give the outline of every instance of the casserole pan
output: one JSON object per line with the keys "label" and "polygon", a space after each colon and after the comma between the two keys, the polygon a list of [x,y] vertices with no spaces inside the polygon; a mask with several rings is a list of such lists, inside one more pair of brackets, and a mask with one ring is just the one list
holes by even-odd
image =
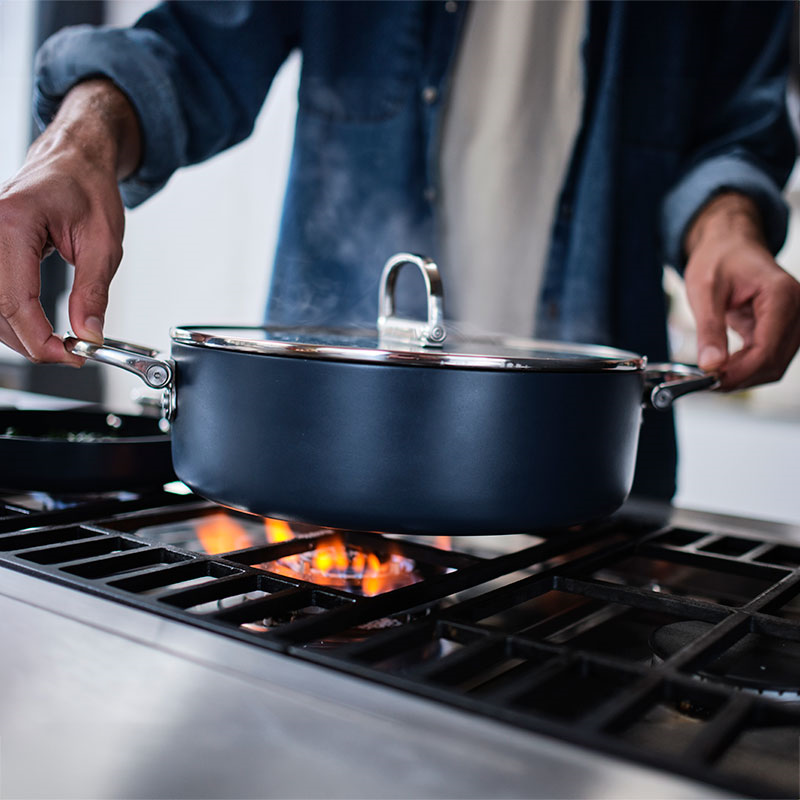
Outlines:
{"label": "casserole pan", "polygon": [[[644,356],[616,349],[495,336],[466,338],[445,329],[441,280],[435,263],[420,256],[400,253],[387,261],[381,277],[376,331],[272,326],[258,327],[183,326],[171,330],[171,358],[145,348],[109,340],[102,346],[68,337],[65,344],[75,354],[136,372],[150,387],[164,389],[165,415],[171,420],[172,457],[176,475],[200,495],[227,506],[265,516],[339,528],[438,534],[512,533],[575,524],[608,515],[621,505],[631,490],[643,401],[665,409],[681,394],[713,386],[716,378],[684,365],[648,366]],[[398,271],[407,265],[422,271],[428,297],[426,320],[401,319],[395,314],[394,289]]]}

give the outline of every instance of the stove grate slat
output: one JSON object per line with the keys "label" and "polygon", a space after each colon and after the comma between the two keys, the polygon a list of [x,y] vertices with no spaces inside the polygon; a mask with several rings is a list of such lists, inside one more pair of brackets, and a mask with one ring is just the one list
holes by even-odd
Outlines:
{"label": "stove grate slat", "polygon": [[208,583],[188,588],[179,588],[165,592],[153,598],[158,602],[186,610],[234,596],[243,596],[251,592],[262,591],[268,594],[285,590],[288,585],[269,576],[243,572],[226,575]]}
{"label": "stove grate slat", "polygon": [[786,571],[768,564],[752,562],[741,557],[729,554],[706,552],[699,548],[671,548],[667,550],[649,542],[644,542],[639,549],[640,555],[649,556],[655,558],[666,557],[673,561],[691,566],[707,567],[715,571],[727,573],[738,576],[747,577],[773,582],[786,575]]}
{"label": "stove grate slat", "polygon": [[123,578],[115,578],[109,581],[107,585],[127,593],[138,594],[148,592],[164,595],[168,592],[176,590],[183,584],[189,581],[205,578],[212,580],[241,575],[243,571],[234,567],[204,559],[195,559],[187,562],[163,564],[145,568]]}
{"label": "stove grate slat", "polygon": [[307,589],[288,588],[256,599],[247,600],[225,610],[211,613],[212,618],[228,624],[237,625],[250,622],[255,622],[260,619],[284,615],[310,605],[313,601],[311,591]]}
{"label": "stove grate slat", "polygon": [[57,564],[62,568],[72,565],[83,563],[88,559],[94,562],[96,557],[117,555],[124,551],[137,550],[147,546],[142,542],[136,542],[125,538],[103,535],[82,538],[75,542],[65,543],[57,543],[15,551],[18,558],[41,564]]}
{"label": "stove grate slat", "polygon": [[628,605],[648,610],[655,610],[667,613],[686,615],[712,622],[716,622],[725,618],[731,613],[729,609],[692,597],[669,595],[656,591],[639,587],[621,585],[599,580],[584,580],[565,575],[556,581],[555,586],[563,591],[576,594],[602,602]]}

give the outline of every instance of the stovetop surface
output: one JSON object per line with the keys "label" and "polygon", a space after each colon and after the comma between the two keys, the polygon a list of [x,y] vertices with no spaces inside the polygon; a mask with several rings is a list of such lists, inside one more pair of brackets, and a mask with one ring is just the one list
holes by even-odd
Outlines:
{"label": "stovetop surface", "polygon": [[[628,765],[632,776],[641,766],[739,794],[768,797],[797,796],[800,726],[800,531],[794,528],[632,503],[611,519],[577,528],[510,537],[407,537],[291,526],[229,511],[190,495],[162,492],[64,499],[32,494],[0,496],[0,564],[18,576],[36,576],[61,597],[102,598],[142,611],[165,625],[202,630],[229,644],[236,639],[254,653],[288,656],[316,682],[331,674],[353,676],[361,686],[384,686],[410,703],[422,698],[476,720],[492,722],[538,742],[562,742]],[[555,796],[553,782],[543,783],[544,795]]]}

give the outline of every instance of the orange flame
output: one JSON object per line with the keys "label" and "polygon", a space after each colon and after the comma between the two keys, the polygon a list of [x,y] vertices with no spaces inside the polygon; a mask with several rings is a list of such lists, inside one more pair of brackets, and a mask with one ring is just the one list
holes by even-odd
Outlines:
{"label": "orange flame", "polygon": [[265,529],[267,542],[272,543],[277,543],[293,539],[293,533],[288,523],[282,520],[267,518],[265,520]]}
{"label": "orange flame", "polygon": [[407,580],[398,580],[398,577],[402,578],[404,576],[393,575],[391,555],[389,561],[383,562],[374,554],[370,552],[367,556],[367,563],[363,578],[363,591],[366,596],[373,596],[392,588],[398,588],[411,582]]}
{"label": "orange flame", "polygon": [[207,554],[218,554],[242,549],[253,546],[254,544],[244,527],[232,517],[222,511],[205,516],[196,523],[196,533]]}
{"label": "orange flame", "polygon": [[448,551],[452,550],[452,540],[450,536],[435,536],[435,547],[439,549]]}
{"label": "orange flame", "polygon": [[[383,560],[376,553],[368,553],[357,547],[347,544],[340,535],[333,535],[318,543],[312,551],[284,557],[270,563],[269,568],[273,572],[319,584],[349,590],[354,590],[366,596],[373,596],[414,582],[413,562],[395,553],[389,553]],[[265,519],[266,538],[271,544],[294,538],[289,524],[279,520]]]}
{"label": "orange flame", "polygon": [[[413,583],[418,580],[413,560],[404,557],[395,550],[389,550],[383,555],[365,551],[358,546],[347,543],[340,534],[323,536],[313,550],[287,556],[270,563],[268,567],[273,572],[319,584],[357,592],[366,596],[372,596]],[[195,532],[206,553],[212,555],[247,549],[258,544],[242,523],[226,512],[219,511],[202,517],[195,524]],[[294,539],[295,535],[287,521],[264,518],[265,539],[270,543],[279,543]]]}

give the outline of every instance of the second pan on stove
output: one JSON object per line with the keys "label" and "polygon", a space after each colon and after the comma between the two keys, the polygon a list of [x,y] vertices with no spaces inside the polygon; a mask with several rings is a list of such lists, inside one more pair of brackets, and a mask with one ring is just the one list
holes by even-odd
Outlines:
{"label": "second pan on stove", "polygon": [[104,410],[7,410],[0,410],[0,488],[19,490],[33,489],[57,493],[103,492],[108,491],[141,489],[158,486],[175,479],[172,465],[170,436],[160,430],[158,419],[114,413]]}

